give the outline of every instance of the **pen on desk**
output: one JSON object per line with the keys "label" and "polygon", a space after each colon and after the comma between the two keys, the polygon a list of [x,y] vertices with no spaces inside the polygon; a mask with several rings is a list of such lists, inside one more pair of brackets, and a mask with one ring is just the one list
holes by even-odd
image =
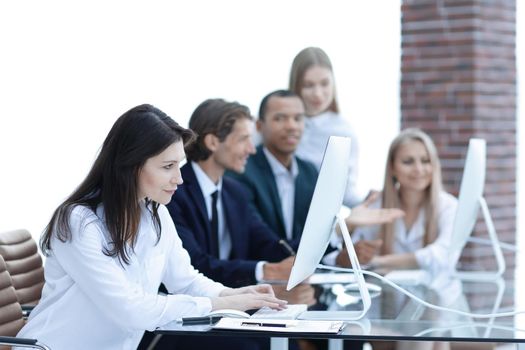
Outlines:
{"label": "pen on desk", "polygon": [[283,328],[287,327],[287,324],[275,323],[256,322],[243,322],[242,321],[241,326],[248,326],[267,327],[279,327]]}
{"label": "pen on desk", "polygon": [[190,317],[182,318],[180,322],[181,322],[183,326],[192,325],[210,325],[214,324],[219,321],[222,317],[223,316],[205,316],[201,317]]}
{"label": "pen on desk", "polygon": [[294,250],[292,248],[284,239],[280,239],[279,242],[279,244],[281,244],[291,256],[295,256],[296,254]]}

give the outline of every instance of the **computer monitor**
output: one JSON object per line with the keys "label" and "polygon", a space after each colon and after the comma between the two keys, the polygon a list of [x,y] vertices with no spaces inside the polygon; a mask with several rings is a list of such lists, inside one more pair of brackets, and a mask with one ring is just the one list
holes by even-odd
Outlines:
{"label": "computer monitor", "polygon": [[[492,280],[502,275],[505,270],[505,263],[498,238],[485,200],[483,197],[483,191],[485,182],[486,160],[486,144],[484,139],[470,139],[461,183],[457,210],[453,226],[451,240],[451,244],[449,252],[450,260],[454,265],[454,269],[453,274],[461,279],[476,280]],[[477,271],[468,271],[460,272],[455,270],[455,266],[459,260],[462,251],[470,237],[476,223],[480,207],[486,224],[487,229],[494,251],[498,268],[495,272]]]}
{"label": "computer monitor", "polygon": [[288,282],[287,289],[290,290],[313,274],[325,252],[336,223],[339,225],[355,274],[363,304],[363,311],[355,311],[310,312],[306,312],[311,318],[322,319],[356,320],[362,318],[369,309],[371,302],[370,295],[365,284],[364,278],[348,231],[343,217],[339,214],[347,184],[350,161],[351,139],[346,137],[331,136],[328,140],[316,185],[295,259]]}

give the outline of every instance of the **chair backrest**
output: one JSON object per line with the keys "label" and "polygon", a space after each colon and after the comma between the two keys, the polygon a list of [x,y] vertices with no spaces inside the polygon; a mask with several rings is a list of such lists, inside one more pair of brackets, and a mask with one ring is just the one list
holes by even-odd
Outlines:
{"label": "chair backrest", "polygon": [[0,254],[0,336],[15,336],[24,324],[22,309],[18,301],[14,287],[13,287],[11,278],[7,270],[6,263]]}
{"label": "chair backrest", "polygon": [[15,288],[19,303],[23,305],[36,305],[39,301],[44,283],[44,272],[42,263],[42,259],[39,254],[37,245],[35,241],[27,230],[20,229],[18,230],[0,232],[0,255],[4,258],[8,273],[11,275],[14,289]]}

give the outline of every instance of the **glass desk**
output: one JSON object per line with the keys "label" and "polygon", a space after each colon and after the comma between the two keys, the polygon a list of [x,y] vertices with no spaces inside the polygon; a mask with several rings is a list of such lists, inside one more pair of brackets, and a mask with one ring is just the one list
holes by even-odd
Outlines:
{"label": "glass desk", "polygon": [[[365,318],[357,321],[348,321],[345,327],[338,334],[288,333],[276,333],[252,331],[234,331],[214,330],[209,326],[183,326],[173,323],[156,330],[157,334],[166,334],[210,336],[260,336],[272,338],[272,349],[287,349],[287,338],[320,338],[329,339],[330,349],[342,349],[342,340],[349,339],[371,341],[377,340],[410,341],[490,342],[499,343],[517,343],[520,350],[525,350],[525,314],[507,317],[476,319],[446,311],[437,311],[422,305],[404,295],[390,286],[371,277],[366,280],[382,286],[382,291],[372,296],[372,305]],[[525,309],[524,305],[517,303],[516,283],[520,278],[525,280],[517,271],[507,271],[505,278],[484,282],[461,281],[446,275],[434,276],[429,283],[419,283],[412,281],[411,286],[401,286],[429,303],[449,308],[477,314],[487,314],[511,311],[515,309]],[[340,289],[330,285],[323,285],[323,291],[319,299],[326,310],[358,310],[362,307],[359,295],[352,292],[333,294]]]}

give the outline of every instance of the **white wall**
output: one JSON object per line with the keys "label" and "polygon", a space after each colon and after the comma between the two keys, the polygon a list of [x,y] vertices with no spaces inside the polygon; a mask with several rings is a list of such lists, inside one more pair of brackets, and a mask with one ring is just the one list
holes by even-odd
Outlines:
{"label": "white wall", "polygon": [[203,1],[181,2],[159,1],[95,1],[83,2],[35,1],[0,2],[0,177],[0,230],[25,227],[38,237],[54,209],[80,182],[86,174],[104,138],[115,119],[132,106],[146,102],[155,104],[185,126],[193,109],[205,98],[220,97],[245,103],[256,113],[260,99],[271,90],[286,87],[291,61],[298,51],[307,46],[321,46],[333,59],[342,111],[354,124],[361,141],[360,188],[381,187],[385,148],[399,129],[398,94],[400,43],[400,1],[383,0],[359,2],[321,1]]}

